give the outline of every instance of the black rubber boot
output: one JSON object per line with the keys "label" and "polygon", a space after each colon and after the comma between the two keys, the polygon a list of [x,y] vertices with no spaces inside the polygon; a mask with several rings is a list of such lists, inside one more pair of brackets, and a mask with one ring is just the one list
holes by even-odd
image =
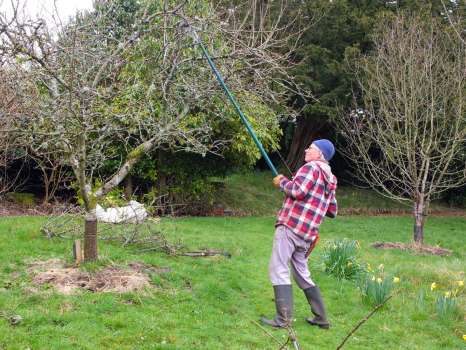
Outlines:
{"label": "black rubber boot", "polygon": [[325,309],[325,308],[320,291],[320,289],[316,286],[303,290],[306,297],[311,308],[311,310],[315,317],[311,319],[312,318],[307,318],[306,320],[309,324],[317,326],[324,329],[329,329],[330,325],[327,319]]}
{"label": "black rubber boot", "polygon": [[293,304],[292,285],[278,285],[273,287],[274,289],[275,300],[276,310],[276,316],[271,320],[261,316],[261,322],[266,325],[271,326],[275,328],[285,328],[291,324],[293,311]]}

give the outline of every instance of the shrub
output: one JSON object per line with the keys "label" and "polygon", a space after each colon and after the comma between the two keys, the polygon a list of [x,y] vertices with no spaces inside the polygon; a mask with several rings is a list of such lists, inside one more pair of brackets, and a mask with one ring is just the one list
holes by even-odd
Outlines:
{"label": "shrub", "polygon": [[325,268],[325,272],[326,272],[340,279],[345,279],[352,280],[357,278],[360,274],[364,272],[364,269],[361,264],[357,261],[358,255],[358,241],[344,239],[342,240],[338,240],[331,242],[324,247],[323,257],[323,261]]}
{"label": "shrub", "polygon": [[389,296],[393,288],[393,278],[381,276],[377,277],[373,275],[367,274],[361,278],[359,282],[359,287],[362,297],[363,302],[372,306],[376,306],[382,304]]}
{"label": "shrub", "polygon": [[117,187],[113,189],[102,198],[99,202],[100,205],[105,208],[120,207],[128,205],[128,201],[125,197],[124,199],[123,189],[121,187]]}
{"label": "shrub", "polygon": [[461,315],[460,308],[459,310],[457,299],[449,294],[451,292],[446,292],[445,294],[437,297],[435,306],[438,317],[442,319],[459,319]]}
{"label": "shrub", "polygon": [[435,282],[432,283],[430,288],[432,292],[440,293],[436,299],[435,306],[436,312],[439,318],[444,319],[457,319],[461,317],[461,312],[458,303],[458,297],[464,293],[464,280],[459,280],[457,281],[451,282],[446,286],[446,290],[441,291],[441,285],[439,289],[439,285]]}
{"label": "shrub", "polygon": [[18,204],[31,207],[35,205],[36,202],[34,194],[30,193],[28,193],[10,192],[6,194],[6,198],[11,201]]}

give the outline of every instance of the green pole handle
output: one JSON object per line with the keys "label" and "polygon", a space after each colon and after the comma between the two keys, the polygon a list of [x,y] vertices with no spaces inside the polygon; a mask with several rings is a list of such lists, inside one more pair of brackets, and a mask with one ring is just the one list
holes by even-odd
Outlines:
{"label": "green pole handle", "polygon": [[279,175],[275,167],[271,161],[268,155],[263,146],[259,140],[246,116],[244,114],[235,98],[226,85],[222,76],[216,67],[209,54],[207,50],[200,39],[198,35],[192,27],[186,22],[186,26],[188,27],[191,34],[195,43],[199,45],[202,51],[218,81],[221,86],[225,92],[230,101],[235,108],[247,130],[250,135],[267,163],[274,176]]}

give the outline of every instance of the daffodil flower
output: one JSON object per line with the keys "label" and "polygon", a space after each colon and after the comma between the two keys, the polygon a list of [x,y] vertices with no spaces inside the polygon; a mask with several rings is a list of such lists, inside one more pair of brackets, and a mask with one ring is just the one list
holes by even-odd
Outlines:
{"label": "daffodil flower", "polygon": [[348,267],[352,266],[352,262],[350,260],[347,264]]}
{"label": "daffodil flower", "polygon": [[369,264],[367,264],[367,269],[370,273],[372,270],[371,265]]}
{"label": "daffodil flower", "polygon": [[399,283],[400,282],[400,278],[398,277],[394,277],[393,279],[393,283]]}
{"label": "daffodil flower", "polygon": [[381,277],[377,278],[377,283],[381,284],[382,283],[382,279],[380,278]]}
{"label": "daffodil flower", "polygon": [[430,290],[431,288],[431,292],[432,291],[437,288],[437,285],[434,281],[431,285]]}
{"label": "daffodil flower", "polygon": [[384,265],[382,264],[381,263],[378,267],[379,270],[383,270],[384,269]]}
{"label": "daffodil flower", "polygon": [[460,281],[457,281],[458,286],[463,287],[464,285],[464,281],[462,280],[458,280]]}
{"label": "daffodil flower", "polygon": [[451,293],[452,292],[449,291],[445,292],[445,296],[446,298],[450,298],[451,297]]}
{"label": "daffodil flower", "polygon": [[372,276],[371,280],[374,281],[375,281],[375,276]]}
{"label": "daffodil flower", "polygon": [[466,342],[466,334],[463,335],[463,340],[465,340]]}

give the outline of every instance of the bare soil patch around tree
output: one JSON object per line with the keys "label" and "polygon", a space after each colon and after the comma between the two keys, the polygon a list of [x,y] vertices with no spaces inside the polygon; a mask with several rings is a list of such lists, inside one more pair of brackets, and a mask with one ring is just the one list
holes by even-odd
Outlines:
{"label": "bare soil patch around tree", "polygon": [[84,290],[95,292],[106,292],[123,293],[136,291],[151,287],[150,280],[150,274],[157,273],[165,273],[170,272],[170,268],[166,267],[154,267],[137,262],[129,263],[127,267],[110,266],[96,272],[89,272],[83,271],[74,266],[68,266],[62,261],[58,259],[52,259],[45,261],[40,261],[34,262],[29,266],[28,271],[31,275],[34,283],[38,285],[50,284],[60,293],[69,295]]}
{"label": "bare soil patch around tree", "polygon": [[374,242],[371,246],[377,249],[395,249],[412,252],[416,254],[429,255],[433,255],[446,256],[451,255],[452,251],[448,249],[442,248],[438,246],[420,245],[421,244],[411,243],[389,242]]}

